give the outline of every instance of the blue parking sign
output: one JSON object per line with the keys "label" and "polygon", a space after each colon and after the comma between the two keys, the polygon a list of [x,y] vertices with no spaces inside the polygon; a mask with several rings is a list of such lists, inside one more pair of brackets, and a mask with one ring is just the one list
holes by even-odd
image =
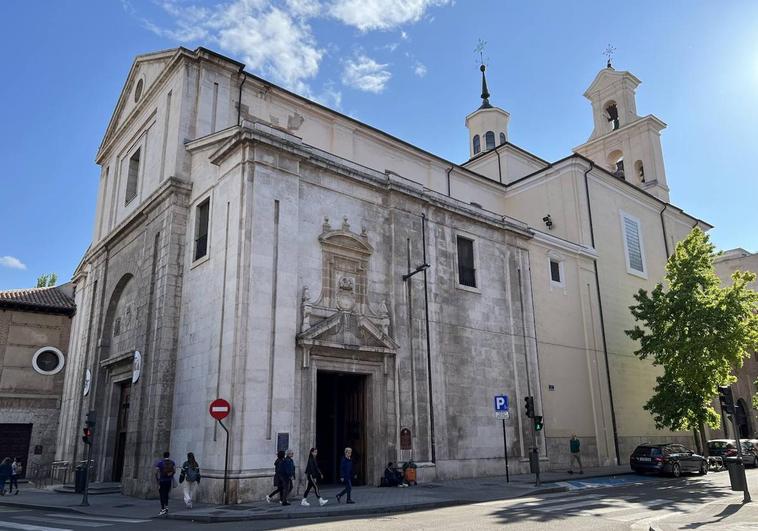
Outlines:
{"label": "blue parking sign", "polygon": [[494,398],[494,407],[496,413],[501,412],[509,412],[509,403],[507,395],[496,395]]}

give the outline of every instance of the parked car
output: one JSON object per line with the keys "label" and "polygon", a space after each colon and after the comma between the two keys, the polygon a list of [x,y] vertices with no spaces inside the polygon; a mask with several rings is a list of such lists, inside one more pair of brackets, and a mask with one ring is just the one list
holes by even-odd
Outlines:
{"label": "parked car", "polygon": [[[725,461],[734,461],[737,457],[736,441],[732,439],[717,439],[708,441],[709,454],[712,456],[722,457]],[[741,443],[743,462],[745,466],[758,467],[758,446],[751,440],[742,440]]]}
{"label": "parked car", "polygon": [[680,444],[673,443],[663,444],[646,444],[638,445],[630,457],[630,465],[633,470],[638,473],[652,472],[670,474],[678,478],[682,473],[695,472],[704,475],[708,473],[708,463],[706,458],[697,454]]}

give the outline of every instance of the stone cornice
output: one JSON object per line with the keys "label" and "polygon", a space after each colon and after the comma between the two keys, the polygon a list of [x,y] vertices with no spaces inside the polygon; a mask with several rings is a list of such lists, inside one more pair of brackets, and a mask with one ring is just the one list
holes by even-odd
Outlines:
{"label": "stone cornice", "polygon": [[282,131],[260,122],[244,122],[234,135],[227,137],[223,142],[209,157],[214,164],[219,164],[233,153],[240,144],[247,143],[256,143],[268,145],[286,152],[291,156],[299,157],[302,161],[385,190],[398,192],[426,203],[509,231],[522,237],[531,238],[533,233],[527,224],[509,217],[464,203],[447,195],[427,189],[423,185],[390,171],[383,173],[303,143],[300,138]]}
{"label": "stone cornice", "polygon": [[169,177],[131,214],[118,225],[105,237],[99,241],[92,244],[82,259],[82,264],[86,263],[112,246],[124,236],[128,233],[131,228],[148,216],[150,212],[156,208],[167,198],[174,194],[189,196],[192,189],[192,183],[172,177]]}

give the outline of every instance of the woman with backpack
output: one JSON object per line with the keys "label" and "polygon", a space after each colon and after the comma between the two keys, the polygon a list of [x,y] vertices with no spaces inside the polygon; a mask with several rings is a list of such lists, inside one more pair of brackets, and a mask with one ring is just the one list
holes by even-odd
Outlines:
{"label": "woman with backpack", "polygon": [[193,453],[189,452],[187,455],[187,459],[182,465],[179,482],[183,484],[184,501],[187,509],[192,509],[193,499],[201,478],[199,465],[197,462]]}
{"label": "woman with backpack", "polygon": [[313,489],[321,506],[325,505],[328,501],[320,496],[320,494],[317,483],[319,479],[323,479],[323,475],[318,466],[316,459],[318,452],[317,448],[311,448],[309,454],[308,462],[306,467],[307,487],[302,498],[301,505],[305,506],[309,506],[307,499],[309,492]]}

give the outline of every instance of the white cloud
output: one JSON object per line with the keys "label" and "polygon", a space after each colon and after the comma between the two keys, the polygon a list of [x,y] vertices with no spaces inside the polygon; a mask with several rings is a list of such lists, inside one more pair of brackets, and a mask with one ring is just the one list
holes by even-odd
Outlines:
{"label": "white cloud", "polygon": [[284,10],[265,0],[237,0],[209,8],[166,0],[160,4],[163,9],[174,20],[174,28],[164,28],[145,20],[145,27],[157,34],[183,43],[199,41],[206,45],[215,43],[225,50],[236,55],[251,69],[257,70],[272,79],[295,91],[308,92],[305,81],[317,75],[324,51],[318,47],[307,21],[308,17],[314,15],[319,6],[318,2],[313,0],[287,0]]}
{"label": "white cloud", "polygon": [[419,77],[422,78],[427,74],[427,67],[423,64],[417,61],[413,68],[414,74]]}
{"label": "white cloud", "polygon": [[2,256],[0,259],[0,266],[7,267],[13,269],[26,270],[27,266],[17,258],[12,256]]}
{"label": "white cloud", "polygon": [[391,29],[407,23],[413,23],[419,21],[428,8],[450,3],[450,0],[332,0],[329,10],[330,14],[345,24],[355,27],[362,31]]}
{"label": "white cloud", "polygon": [[387,64],[381,64],[362,54],[345,61],[342,78],[343,84],[359,90],[375,93],[379,93],[383,91],[392,74],[387,70]]}

